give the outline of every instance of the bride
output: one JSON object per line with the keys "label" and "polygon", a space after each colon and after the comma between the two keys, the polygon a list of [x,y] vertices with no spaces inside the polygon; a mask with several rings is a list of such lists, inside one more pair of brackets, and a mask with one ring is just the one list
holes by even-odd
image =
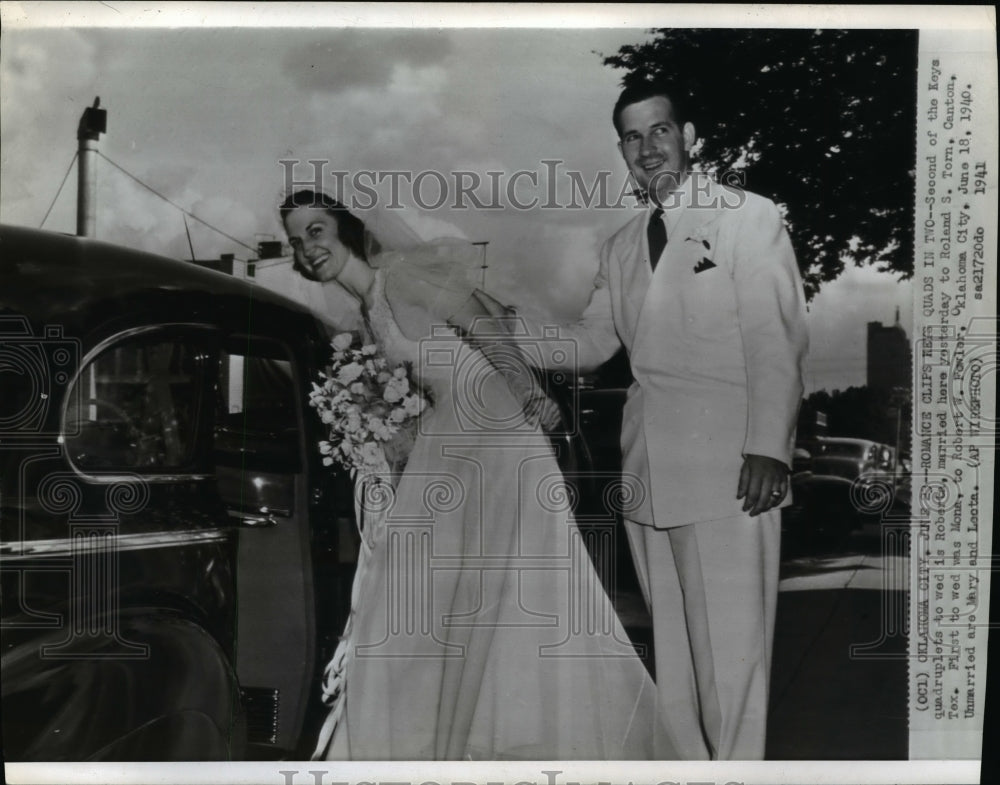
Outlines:
{"label": "bride", "polygon": [[655,686],[631,645],[596,574],[574,520],[554,455],[515,375],[462,336],[473,318],[485,314],[474,286],[466,283],[463,256],[474,249],[460,242],[417,243],[404,232],[372,229],[326,194],[300,190],[281,204],[280,212],[299,274],[345,292],[359,301],[369,335],[390,363],[412,363],[414,379],[432,404],[423,413],[404,470],[386,484],[362,483],[357,492],[362,544],[347,627],[325,675],[324,698],[331,707],[313,758],[367,760],[549,760],[673,758],[672,747],[657,718]]}

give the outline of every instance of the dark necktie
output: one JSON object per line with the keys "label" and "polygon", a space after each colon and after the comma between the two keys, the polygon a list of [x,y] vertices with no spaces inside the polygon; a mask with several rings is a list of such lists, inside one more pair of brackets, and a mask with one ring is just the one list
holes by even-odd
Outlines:
{"label": "dark necktie", "polygon": [[662,208],[656,208],[652,213],[647,228],[647,234],[650,257],[650,265],[654,271],[667,242],[666,229],[662,217],[663,212]]}

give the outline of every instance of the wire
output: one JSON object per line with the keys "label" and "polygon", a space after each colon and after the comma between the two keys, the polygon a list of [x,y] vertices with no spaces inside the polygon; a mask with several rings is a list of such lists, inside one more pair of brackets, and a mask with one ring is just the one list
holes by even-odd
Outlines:
{"label": "wire", "polygon": [[45,222],[49,216],[61,192],[78,156],[78,151],[76,151],[73,156],[55,196],[40,224],[39,223],[39,228],[43,227]]}
{"label": "wire", "polygon": [[144,182],[139,178],[115,162],[110,159],[98,150],[98,155],[127,176],[146,189],[180,211],[185,215],[190,217],[228,239],[256,253],[257,249],[247,244],[209,223],[171,200]]}
{"label": "wire", "polygon": [[191,260],[195,261],[196,258],[191,237],[188,225],[186,218],[186,215],[182,215],[182,218],[190,251],[191,255]]}

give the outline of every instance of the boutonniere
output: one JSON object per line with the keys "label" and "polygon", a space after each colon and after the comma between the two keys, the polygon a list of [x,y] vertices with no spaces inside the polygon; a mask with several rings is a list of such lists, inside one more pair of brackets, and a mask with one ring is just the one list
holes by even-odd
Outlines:
{"label": "boutonniere", "polygon": [[700,225],[693,231],[691,235],[686,238],[686,241],[693,242],[703,245],[706,251],[711,251],[711,244],[708,238],[714,237],[717,232],[716,220],[712,220]]}
{"label": "boutonniere", "polygon": [[714,253],[709,237],[715,237],[715,220],[698,226],[692,234],[686,238],[686,242],[690,242],[699,246],[697,252],[701,257],[693,269],[696,274],[717,267],[712,260]]}

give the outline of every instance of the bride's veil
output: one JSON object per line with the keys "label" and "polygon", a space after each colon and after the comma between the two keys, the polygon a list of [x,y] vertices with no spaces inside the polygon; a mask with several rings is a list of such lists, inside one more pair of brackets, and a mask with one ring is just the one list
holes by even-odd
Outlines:
{"label": "bride's veil", "polygon": [[401,215],[403,211],[383,206],[377,202],[369,208],[353,208],[349,211],[365,224],[364,249],[368,262],[375,267],[381,266],[379,262],[380,255],[390,251],[396,251],[415,248],[421,245],[424,241],[409,225]]}
{"label": "bride's veil", "polygon": [[395,210],[376,206],[368,210],[354,213],[365,222],[365,252],[370,263],[381,253],[388,251],[399,251],[409,248],[415,248],[424,241]]}

